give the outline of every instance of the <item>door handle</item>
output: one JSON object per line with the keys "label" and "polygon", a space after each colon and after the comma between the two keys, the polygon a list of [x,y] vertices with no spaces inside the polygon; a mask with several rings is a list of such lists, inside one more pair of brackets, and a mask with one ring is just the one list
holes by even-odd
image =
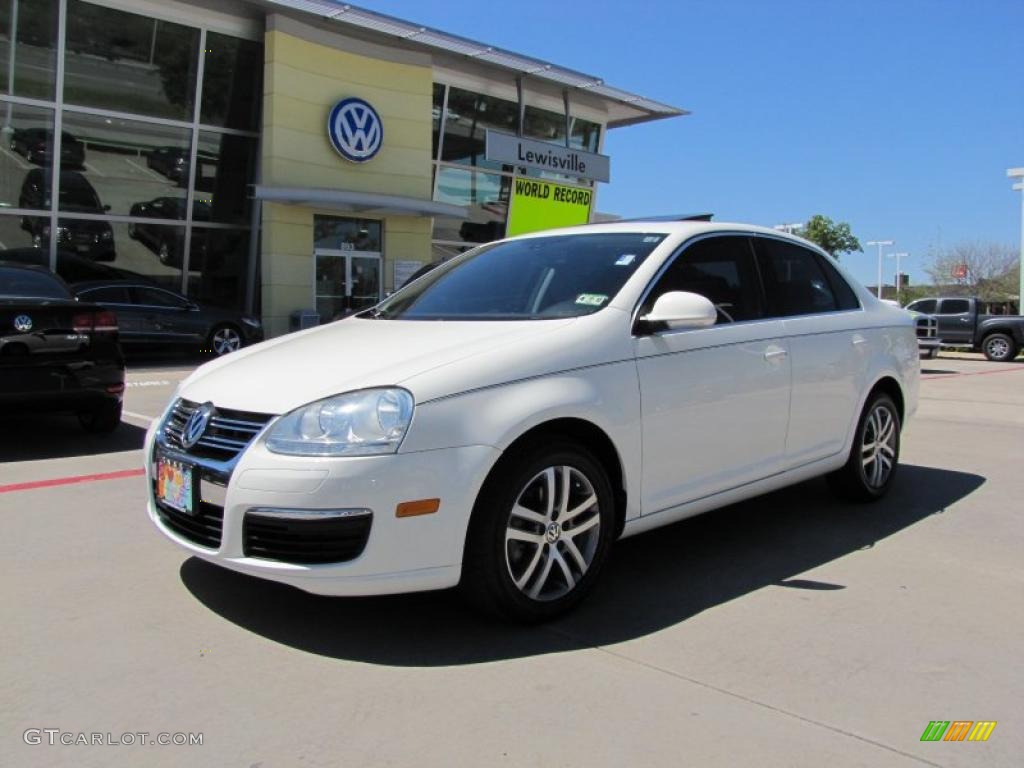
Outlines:
{"label": "door handle", "polygon": [[963,323],[967,323],[969,322],[969,318],[960,318],[960,322]]}
{"label": "door handle", "polygon": [[767,361],[784,358],[788,355],[788,352],[784,349],[777,347],[769,347],[764,353],[764,359]]}
{"label": "door handle", "polygon": [[852,339],[852,345],[856,346],[867,343],[867,339],[863,336],[859,334],[855,334]]}

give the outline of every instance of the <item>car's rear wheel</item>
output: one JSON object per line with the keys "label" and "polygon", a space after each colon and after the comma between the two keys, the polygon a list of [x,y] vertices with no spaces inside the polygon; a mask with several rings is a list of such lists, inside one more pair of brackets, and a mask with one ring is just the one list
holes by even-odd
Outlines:
{"label": "car's rear wheel", "polygon": [[158,257],[161,263],[165,265],[171,265],[171,250],[169,244],[163,240],[158,247]]}
{"label": "car's rear wheel", "polygon": [[855,501],[868,502],[879,500],[888,492],[896,473],[899,458],[901,425],[899,411],[891,397],[883,393],[877,393],[867,403],[859,421],[847,463],[844,467],[828,476],[829,483],[838,494]]}
{"label": "car's rear wheel", "polygon": [[552,618],[574,608],[591,590],[610,550],[615,528],[614,498],[605,468],[587,451],[575,443],[551,441],[535,444],[504,459],[485,485],[475,505],[467,539],[461,589],[477,607],[506,619],[523,622],[536,622]]}
{"label": "car's rear wheel", "polygon": [[85,430],[92,433],[109,433],[114,431],[119,425],[121,421],[123,405],[121,401],[105,401],[91,410],[78,413],[79,421]]}
{"label": "car's rear wheel", "polygon": [[222,356],[238,350],[243,346],[243,341],[241,333],[235,327],[228,325],[220,325],[213,329],[208,340],[208,344],[211,351],[217,356]]}
{"label": "car's rear wheel", "polygon": [[1008,362],[1013,360],[1018,354],[1018,348],[1013,338],[1008,335],[1000,333],[993,333],[986,337],[982,344],[982,350],[987,359],[994,362]]}

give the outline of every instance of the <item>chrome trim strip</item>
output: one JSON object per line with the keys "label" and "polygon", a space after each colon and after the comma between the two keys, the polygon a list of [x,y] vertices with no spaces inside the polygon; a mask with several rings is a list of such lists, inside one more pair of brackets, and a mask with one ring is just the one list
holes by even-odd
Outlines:
{"label": "chrome trim strip", "polygon": [[318,520],[363,517],[372,515],[372,510],[363,508],[339,509],[309,509],[287,508],[257,507],[247,509],[245,514],[262,517],[295,520]]}

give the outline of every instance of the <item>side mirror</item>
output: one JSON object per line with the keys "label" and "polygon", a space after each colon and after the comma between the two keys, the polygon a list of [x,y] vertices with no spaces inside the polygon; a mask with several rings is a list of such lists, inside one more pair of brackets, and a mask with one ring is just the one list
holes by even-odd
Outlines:
{"label": "side mirror", "polygon": [[702,328],[711,326],[716,323],[718,313],[713,303],[703,295],[681,291],[672,291],[661,295],[656,301],[650,313],[638,319],[648,323],[664,323],[671,329]]}

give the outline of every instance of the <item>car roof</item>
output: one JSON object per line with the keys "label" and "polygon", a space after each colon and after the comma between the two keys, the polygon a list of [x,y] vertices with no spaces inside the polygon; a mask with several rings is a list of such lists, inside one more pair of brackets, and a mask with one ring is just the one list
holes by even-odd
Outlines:
{"label": "car roof", "polygon": [[764,226],[734,222],[715,222],[689,219],[681,220],[669,220],[653,217],[649,219],[631,219],[534,232],[521,237],[531,237],[554,236],[595,233],[643,233],[673,235],[686,237],[704,234],[724,233],[754,234],[765,235],[787,240],[820,251],[820,247],[813,243],[797,236]]}
{"label": "car roof", "polygon": [[6,260],[0,259],[0,267],[19,269],[44,273],[56,277],[58,277],[47,268],[40,265],[23,262]]}

